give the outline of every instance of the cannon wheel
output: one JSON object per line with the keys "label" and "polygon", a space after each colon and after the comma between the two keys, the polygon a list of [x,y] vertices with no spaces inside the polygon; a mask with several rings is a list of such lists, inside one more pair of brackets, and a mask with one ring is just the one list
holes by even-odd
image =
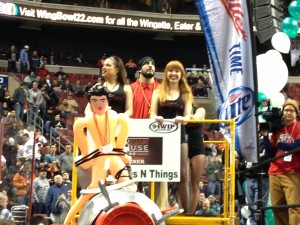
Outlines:
{"label": "cannon wheel", "polygon": [[107,212],[103,211],[97,216],[93,225],[155,225],[154,221],[152,219],[138,204],[131,203],[127,203],[125,204],[116,206],[108,211]]}

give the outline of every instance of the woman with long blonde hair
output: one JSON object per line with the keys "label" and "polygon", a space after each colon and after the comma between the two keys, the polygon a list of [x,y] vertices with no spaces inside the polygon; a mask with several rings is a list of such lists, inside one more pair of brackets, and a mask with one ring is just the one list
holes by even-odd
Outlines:
{"label": "woman with long blonde hair", "polygon": [[158,123],[163,123],[164,119],[174,119],[175,123],[181,123],[181,157],[180,168],[181,173],[178,192],[183,209],[188,213],[189,207],[189,191],[187,173],[188,151],[188,146],[187,144],[185,127],[183,121],[186,120],[190,120],[192,109],[193,100],[193,96],[190,88],[187,82],[187,78],[185,70],[181,62],[177,61],[170,61],[166,66],[163,75],[163,80],[160,86],[153,94],[151,105],[151,118],[155,118]]}

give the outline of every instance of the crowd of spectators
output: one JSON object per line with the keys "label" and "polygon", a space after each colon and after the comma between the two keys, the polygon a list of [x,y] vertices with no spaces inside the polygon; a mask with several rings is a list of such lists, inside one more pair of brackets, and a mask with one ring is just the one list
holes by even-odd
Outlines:
{"label": "crowd of spectators", "polygon": [[188,83],[191,87],[193,95],[197,97],[207,97],[211,95],[211,91],[212,87],[210,80],[210,69],[205,65],[204,64],[202,68],[197,68],[197,66],[193,64],[193,68],[187,68],[187,79]]}
{"label": "crowd of spectators", "polygon": [[70,207],[70,191],[72,186],[71,179],[73,159],[72,152],[73,148],[71,144],[66,144],[64,151],[59,152],[57,146],[53,144],[50,146],[48,141],[39,130],[34,132],[30,126],[16,128],[16,122],[7,130],[3,143],[3,155],[1,163],[2,167],[2,175],[1,190],[8,198],[7,207],[8,209],[16,205],[23,205],[27,206],[32,205],[32,214],[46,214],[50,216],[54,222],[60,223],[64,221],[62,217],[66,215],[65,210],[60,210],[60,208],[66,209],[66,207]]}
{"label": "crowd of spectators", "polygon": [[[0,89],[0,115],[3,119],[5,125],[3,145],[2,189],[8,198],[8,208],[14,205],[26,205],[33,204],[33,214],[48,214],[54,221],[61,222],[70,206],[69,200],[70,196],[71,180],[70,176],[72,173],[72,145],[67,143],[64,149],[59,153],[57,146],[49,143],[49,137],[57,138],[61,135],[60,130],[66,130],[66,123],[68,118],[74,118],[73,116],[83,115],[84,106],[76,101],[79,99],[85,99],[86,92],[97,82],[102,82],[101,75],[97,74],[98,80],[92,79],[88,79],[84,86],[81,79],[77,79],[64,71],[62,65],[56,73],[49,73],[44,66],[48,63],[47,57],[40,55],[35,49],[30,56],[29,51],[29,46],[26,45],[22,50],[23,66],[19,59],[19,55],[15,50],[14,46],[10,47],[11,52],[8,56],[8,66],[7,71],[17,73],[16,61],[20,61],[23,78],[16,89],[10,91],[6,85],[2,85]],[[136,63],[130,58],[125,65],[128,76],[128,82],[134,82],[137,68]],[[209,70],[200,69],[200,72],[189,74],[192,89],[197,90],[198,86],[192,83],[201,77],[209,78]],[[33,129],[37,115],[43,120],[44,124],[41,130]],[[32,199],[30,199],[30,182],[33,174],[33,188]],[[63,186],[67,187],[63,190],[58,191],[64,195],[57,195],[57,189]],[[199,95],[195,91],[195,96],[206,96],[209,95]],[[59,213],[56,212],[64,212],[63,216]]]}

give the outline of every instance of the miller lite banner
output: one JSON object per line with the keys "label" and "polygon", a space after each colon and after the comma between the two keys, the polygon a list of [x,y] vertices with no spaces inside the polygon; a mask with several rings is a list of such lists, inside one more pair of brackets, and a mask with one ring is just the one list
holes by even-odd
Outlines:
{"label": "miller lite banner", "polygon": [[[253,162],[257,162],[257,135],[255,111],[256,95],[254,79],[253,58],[251,34],[249,19],[246,0],[194,0],[200,16],[206,40],[211,68],[211,76],[214,87],[218,120],[234,119],[236,123],[236,149],[243,157],[246,161]],[[229,141],[229,129],[226,129],[227,124],[220,124],[222,131]]]}

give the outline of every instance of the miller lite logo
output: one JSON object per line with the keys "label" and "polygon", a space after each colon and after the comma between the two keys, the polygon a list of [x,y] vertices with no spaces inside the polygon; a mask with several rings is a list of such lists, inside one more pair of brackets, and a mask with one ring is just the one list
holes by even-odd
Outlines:
{"label": "miller lite logo", "polygon": [[154,132],[159,133],[171,133],[177,130],[178,129],[178,125],[171,121],[165,121],[161,124],[157,123],[159,122],[154,122],[149,125],[149,129]]}
{"label": "miller lite logo", "polygon": [[250,88],[246,87],[239,87],[230,91],[227,98],[222,105],[218,110],[218,118],[222,120],[222,119],[226,120],[233,119],[235,120],[237,126],[241,125],[247,119],[252,116],[253,110],[253,109],[255,105],[254,93],[253,92]]}
{"label": "miller lite logo", "polygon": [[243,11],[242,10],[242,6],[239,0],[221,0],[222,5],[223,4],[226,11],[229,17],[232,21],[235,28],[239,36],[243,36],[242,37],[245,42],[247,40],[246,31],[244,30],[242,21],[244,17]]}

